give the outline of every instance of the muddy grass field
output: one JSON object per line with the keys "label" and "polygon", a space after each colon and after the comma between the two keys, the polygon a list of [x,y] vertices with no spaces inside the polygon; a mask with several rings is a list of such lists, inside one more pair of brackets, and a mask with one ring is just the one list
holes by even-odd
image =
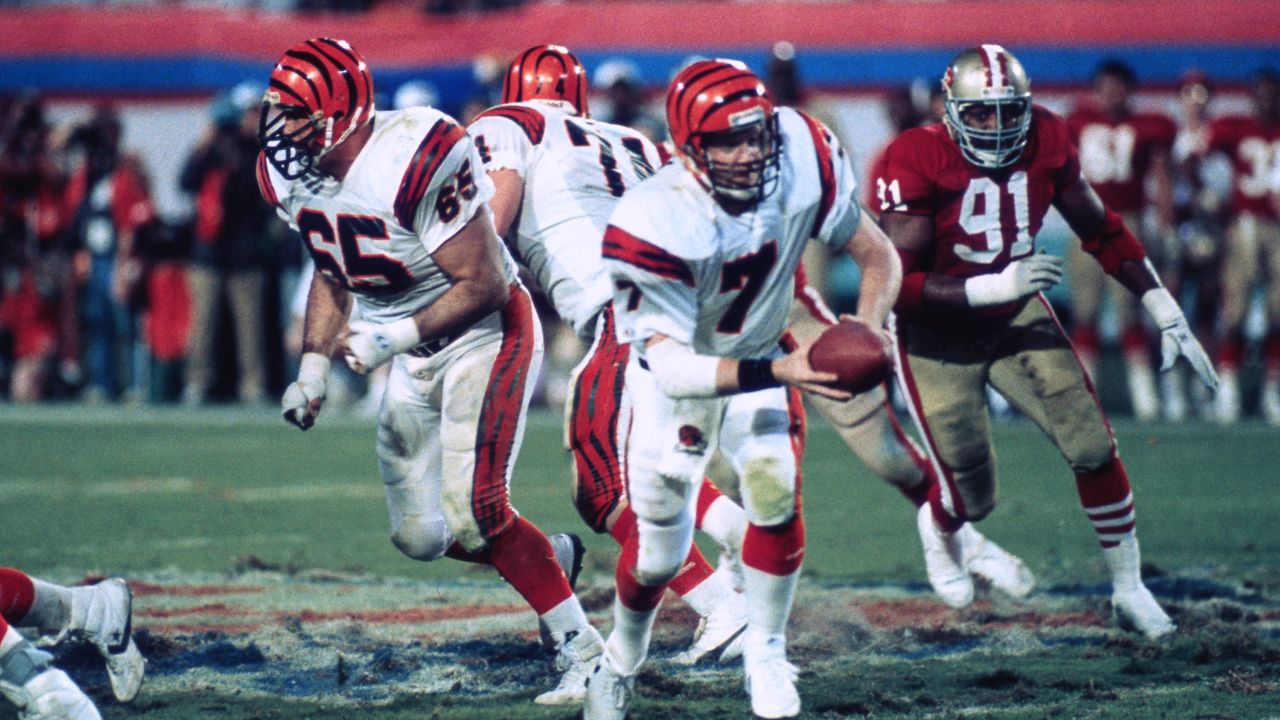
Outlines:
{"label": "muddy grass field", "polygon": [[[116,412],[87,418],[73,408],[0,413],[0,497],[9,511],[0,529],[7,564],[67,584],[112,574],[128,578],[135,593],[135,633],[149,664],[148,681],[132,706],[113,704],[99,657],[89,647],[59,647],[57,660],[99,700],[105,719],[119,719],[572,718],[577,710],[536,707],[532,697],[557,682],[551,660],[539,647],[533,612],[488,570],[456,563],[415,564],[396,553],[386,538],[385,508],[373,463],[371,426],[331,421],[304,435],[278,425],[274,414]],[[1181,627],[1174,636],[1150,643],[1113,627],[1100,556],[1061,462],[1033,428],[1017,425],[997,429],[1003,502],[982,529],[1026,560],[1039,576],[1040,587],[1025,605],[986,595],[964,612],[951,611],[926,591],[911,507],[856,465],[831,432],[815,426],[805,464],[808,553],[790,630],[791,659],[799,666],[806,718],[1280,718],[1280,472],[1275,468],[1280,432],[1264,428],[1117,428],[1134,482],[1149,586]],[[633,718],[729,718],[750,716],[739,665],[680,668],[669,660],[690,642],[696,623],[693,613],[669,595],[657,625],[653,654],[638,682]],[[583,531],[568,501],[555,416],[533,417],[512,490],[518,508],[550,532]],[[589,565],[578,588],[596,626],[608,631],[613,547],[605,538],[587,536]]]}
{"label": "muddy grass field", "polygon": [[[1161,576],[1150,583],[1181,627],[1173,638],[1151,643],[1112,628],[1104,586],[1050,585],[1024,605],[987,597],[963,612],[950,611],[919,586],[804,583],[791,626],[792,659],[800,666],[806,717],[947,718],[1255,718],[1280,717],[1280,600],[1248,585],[1219,579]],[[157,575],[133,580],[139,643],[149,662],[147,685],[133,706],[113,706],[97,653],[85,647],[61,650],[62,664],[100,700],[106,718],[570,718],[575,712],[537,707],[531,698],[557,681],[549,657],[540,649],[532,615],[509,590],[487,579],[427,583],[320,572],[285,573],[252,571],[234,577]],[[716,718],[749,716],[739,664],[719,668],[712,660],[690,671],[668,661],[690,640],[697,617],[669,595],[657,628],[653,658],[638,682],[637,718]],[[607,625],[611,588],[593,581],[581,594],[598,626]]]}

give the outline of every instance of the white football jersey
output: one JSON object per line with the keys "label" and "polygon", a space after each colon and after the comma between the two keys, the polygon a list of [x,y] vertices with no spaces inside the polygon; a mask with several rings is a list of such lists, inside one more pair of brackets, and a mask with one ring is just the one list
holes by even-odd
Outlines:
{"label": "white football jersey", "polygon": [[630,192],[617,205],[604,239],[603,255],[614,284],[614,302],[619,342],[637,344],[658,333],[692,346],[699,354],[737,358],[776,356],[794,295],[794,276],[807,240],[814,238],[836,249],[846,247],[862,218],[851,161],[827,127],[796,110],[778,109],[780,152],[778,186],[752,209],[738,216],[727,214],[681,162],[670,163]]}
{"label": "white football jersey", "polygon": [[[432,303],[451,286],[451,281],[432,259],[432,253],[467,224],[478,212],[488,212],[486,201],[494,192],[469,135],[453,119],[435,109],[413,108],[377,113],[373,132],[341,183],[333,178],[286,180],[260,154],[257,175],[264,196],[301,235],[318,271],[354,293],[361,316],[375,322],[387,322],[407,317]],[[505,262],[508,279],[515,280],[514,262],[507,256]]]}
{"label": "white football jersey", "polygon": [[590,336],[595,330],[594,320],[603,305],[612,298],[611,284],[601,261],[601,239],[615,205],[624,192],[652,174],[661,163],[654,145],[632,129],[576,116],[542,101],[500,105],[481,114],[469,127],[487,171],[512,168],[524,180],[524,192],[516,233],[516,259],[532,273],[560,316],[582,336]]}

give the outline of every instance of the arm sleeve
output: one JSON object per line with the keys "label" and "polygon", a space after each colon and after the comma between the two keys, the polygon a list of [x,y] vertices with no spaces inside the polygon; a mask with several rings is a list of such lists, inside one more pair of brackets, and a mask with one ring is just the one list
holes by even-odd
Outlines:
{"label": "arm sleeve", "polygon": [[697,297],[692,267],[685,261],[613,224],[606,229],[603,244],[603,259],[611,278],[618,339],[623,343],[641,342],[659,333],[684,344],[692,345],[696,329]]}
{"label": "arm sleeve", "polygon": [[902,135],[886,148],[875,169],[876,175],[872,180],[882,198],[880,204],[881,212],[900,212],[915,215],[933,215],[935,208],[935,188],[922,167],[922,159],[914,147],[919,136],[909,133]]}

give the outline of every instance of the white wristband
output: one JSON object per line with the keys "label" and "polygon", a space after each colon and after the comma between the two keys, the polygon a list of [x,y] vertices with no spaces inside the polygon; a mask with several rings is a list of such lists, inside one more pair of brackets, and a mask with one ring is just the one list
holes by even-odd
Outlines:
{"label": "white wristband", "polygon": [[380,329],[385,335],[396,354],[406,351],[420,344],[422,340],[415,319],[412,316],[381,325]]}
{"label": "white wristband", "polygon": [[308,352],[301,355],[298,377],[298,382],[305,384],[314,384],[326,382],[331,363],[328,357],[320,353]]}
{"label": "white wristband", "polygon": [[1158,287],[1147,291],[1141,296],[1141,303],[1147,312],[1159,328],[1165,329],[1181,321],[1184,316],[1177,303],[1167,289],[1163,287]]}
{"label": "white wristband", "polygon": [[975,276],[965,280],[964,289],[967,301],[971,307],[981,307],[1001,304],[1010,301],[1010,297],[1015,295],[1010,283],[1011,277],[1003,273],[989,273]]}

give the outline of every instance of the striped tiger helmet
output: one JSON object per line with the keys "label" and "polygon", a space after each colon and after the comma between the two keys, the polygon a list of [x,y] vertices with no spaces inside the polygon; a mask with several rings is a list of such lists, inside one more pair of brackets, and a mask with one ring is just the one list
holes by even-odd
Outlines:
{"label": "striped tiger helmet", "polygon": [[502,104],[536,100],[543,100],[565,105],[580,116],[588,117],[588,82],[585,70],[580,60],[566,48],[558,45],[539,45],[528,49],[518,55],[509,67],[504,80],[501,100]]}
{"label": "striped tiger helmet", "polygon": [[[986,168],[1006,167],[1017,161],[1027,143],[1032,116],[1030,82],[1022,65],[1013,55],[999,45],[988,44],[962,51],[949,65],[942,81],[946,107],[945,123],[967,160],[975,165]],[[986,115],[988,123],[994,117],[994,123],[986,127],[976,127],[976,114]]]}
{"label": "striped tiger helmet", "polygon": [[[715,194],[736,202],[757,202],[771,193],[777,182],[780,148],[775,107],[762,81],[741,62],[733,60],[714,59],[696,61],[679,72],[673,80],[667,96],[666,114],[675,152],[696,177]],[[758,157],[745,162],[718,162],[711,160],[707,150],[708,141],[728,140],[732,144],[735,138],[755,143],[759,150]]]}
{"label": "striped tiger helmet", "polygon": [[320,172],[316,163],[358,129],[372,119],[375,111],[372,81],[368,66],[358,52],[346,41],[328,38],[306,40],[287,50],[273,69],[264,98],[259,127],[259,141],[268,160],[285,178],[292,179]]}

